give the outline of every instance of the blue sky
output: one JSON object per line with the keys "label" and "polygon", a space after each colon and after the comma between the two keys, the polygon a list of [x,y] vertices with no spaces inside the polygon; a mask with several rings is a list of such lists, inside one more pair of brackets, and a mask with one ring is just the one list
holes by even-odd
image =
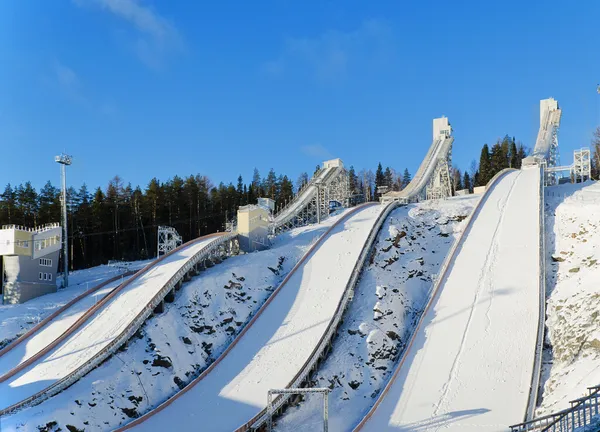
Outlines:
{"label": "blue sky", "polygon": [[598,20],[600,5],[597,1],[505,1],[501,2],[268,0],[246,1],[78,0],[33,1],[5,0],[0,2],[0,145],[2,150],[1,187],[30,180],[39,188],[47,179],[58,185],[60,172],[52,157],[64,150],[75,157],[69,174],[72,185],[104,186],[116,174],[135,185],[145,185],[153,175],[163,180],[175,175],[206,174],[216,183],[234,181],[239,173],[248,181],[255,166],[265,175],[270,167],[295,179],[301,171],[311,172],[316,164],[330,157],[341,157],[347,165],[374,169],[379,161],[394,168],[414,172],[430,144],[432,118],[447,115],[455,130],[453,161],[463,169],[478,155],[481,145],[508,134],[532,147],[539,125],[539,99],[555,96],[564,110],[559,140],[564,162],[570,163],[573,149],[588,145],[593,130],[600,121],[600,97],[595,90],[600,78]]}

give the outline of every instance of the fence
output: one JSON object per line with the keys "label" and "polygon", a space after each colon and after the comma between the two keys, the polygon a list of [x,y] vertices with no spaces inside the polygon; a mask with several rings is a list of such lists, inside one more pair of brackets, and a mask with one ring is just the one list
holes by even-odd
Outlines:
{"label": "fence", "polygon": [[526,422],[510,426],[511,432],[584,432],[598,431],[600,428],[600,385],[592,387],[589,387],[587,396],[571,401],[570,400],[571,407],[561,411]]}

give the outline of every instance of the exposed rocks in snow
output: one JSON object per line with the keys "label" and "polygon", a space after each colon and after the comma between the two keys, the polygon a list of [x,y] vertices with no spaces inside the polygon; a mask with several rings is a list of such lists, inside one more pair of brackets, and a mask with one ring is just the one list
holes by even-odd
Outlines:
{"label": "exposed rocks in snow", "polygon": [[126,349],[110,358],[68,389],[35,407],[26,409],[2,419],[2,430],[35,431],[52,422],[56,430],[65,430],[67,424],[86,430],[112,430],[147,412],[170,397],[194,379],[216,359],[251,318],[314,240],[331,225],[333,218],[318,226],[309,226],[293,230],[278,237],[270,250],[230,258],[208,269],[184,285],[177,294],[174,303],[166,303],[164,312],[150,318],[128,343]]}
{"label": "exposed rocks in snow", "polygon": [[600,384],[600,284],[600,266],[598,262],[600,255],[600,183],[589,182],[584,184],[559,186],[546,189],[546,249],[548,258],[546,262],[547,271],[546,276],[547,297],[546,320],[546,340],[543,361],[541,404],[537,411],[538,416],[568,408],[570,401],[587,394],[587,387]]}
{"label": "exposed rocks in snow", "polygon": [[[329,430],[351,430],[369,408],[389,379],[411,332],[421,313],[432,285],[433,278],[452,243],[455,234],[463,230],[465,217],[470,213],[476,201],[476,196],[463,199],[429,202],[403,207],[392,212],[379,234],[369,265],[363,272],[341,326],[333,343],[331,352],[312,378],[314,385],[332,388],[329,398]],[[290,408],[277,422],[276,431],[295,431],[302,425],[317,424],[322,415],[321,399],[317,397],[308,397],[304,402]]]}

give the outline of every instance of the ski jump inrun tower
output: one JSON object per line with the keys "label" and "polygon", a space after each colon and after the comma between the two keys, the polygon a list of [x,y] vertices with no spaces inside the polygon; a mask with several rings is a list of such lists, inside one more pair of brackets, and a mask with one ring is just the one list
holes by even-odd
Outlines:
{"label": "ski jump inrun tower", "polygon": [[403,203],[417,202],[427,199],[440,199],[451,197],[453,193],[453,189],[450,176],[451,156],[452,145],[454,140],[452,133],[452,128],[447,117],[442,116],[433,120],[433,140],[426,155],[412,181],[403,190],[399,191],[388,192],[381,197],[381,202],[399,201]]}

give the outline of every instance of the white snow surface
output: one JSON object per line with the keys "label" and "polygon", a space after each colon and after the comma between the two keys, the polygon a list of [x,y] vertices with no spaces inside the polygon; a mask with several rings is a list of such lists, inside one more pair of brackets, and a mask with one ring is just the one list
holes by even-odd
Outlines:
{"label": "white snow surface", "polygon": [[[9,305],[0,305],[0,347],[4,346],[24,333],[49,315],[89,289],[123,272],[117,268],[105,264],[87,269],[72,272],[69,276],[69,287],[31,300],[21,304]],[[129,266],[133,270],[138,270],[146,265],[151,261],[135,261]],[[57,284],[61,283],[62,278],[58,279]]]}
{"label": "white snow surface", "polygon": [[372,205],[358,211],[332,230],[325,239],[291,277],[240,340],[215,368],[186,393],[170,405],[133,429],[137,431],[178,430],[192,430],[201,425],[203,430],[214,432],[225,431],[230,432],[249,420],[266,406],[268,389],[286,387],[308,358],[327,328],[341,299],[357,259],[373,225],[384,206]]}
{"label": "white snow surface", "polygon": [[569,184],[546,188],[546,224],[547,278],[546,341],[548,348],[545,353],[545,377],[541,405],[537,411],[538,417],[570,407],[569,401],[587,395],[587,387],[600,384],[600,182],[587,182],[582,184]]}
{"label": "white snow surface", "polygon": [[0,357],[0,376],[4,375],[39,352],[60,336],[84,314],[91,307],[109,293],[116,287],[123,282],[128,280],[131,276],[126,276],[113,282],[83,298],[64,311],[14,348]]}
{"label": "white snow surface", "polygon": [[[404,350],[408,338],[422,312],[433,284],[433,280],[456,236],[465,228],[466,220],[480,196],[471,195],[436,201],[428,201],[399,208],[392,212],[384,224],[375,243],[370,264],[366,266],[355,289],[354,297],[347,310],[329,355],[312,377],[312,386],[330,388],[329,403],[329,428],[333,431],[349,431],[359,422],[371,407],[375,398],[387,383],[400,355]],[[283,417],[276,419],[275,431],[280,432],[293,432],[319,430],[322,424],[323,407],[320,395],[310,395],[297,406],[289,408]]]}
{"label": "white snow surface", "polygon": [[209,238],[194,243],[176,252],[146,272],[126,287],[116,296],[104,305],[77,330],[64,341],[30,366],[0,384],[0,408],[4,409],[43,390],[83,365],[119,335],[164,285],[181,267],[185,262],[215,239]]}
{"label": "white snow surface", "polygon": [[159,405],[196,377],[219,356],[307,250],[340,216],[333,216],[318,225],[311,225],[291,230],[277,236],[269,250],[231,257],[219,264],[202,272],[179,290],[174,303],[165,305],[165,312],[151,317],[128,343],[126,349],[117,353],[66,390],[36,406],[24,410],[0,420],[1,431],[52,432],[69,430],[68,426],[87,431],[112,430]]}
{"label": "white snow surface", "polygon": [[448,274],[430,308],[424,315],[424,321],[391,389],[363,430],[368,431],[403,430],[436,431],[504,431],[512,421],[524,418],[532,378],[539,312],[539,169],[533,168],[507,174],[494,185],[458,250]]}

